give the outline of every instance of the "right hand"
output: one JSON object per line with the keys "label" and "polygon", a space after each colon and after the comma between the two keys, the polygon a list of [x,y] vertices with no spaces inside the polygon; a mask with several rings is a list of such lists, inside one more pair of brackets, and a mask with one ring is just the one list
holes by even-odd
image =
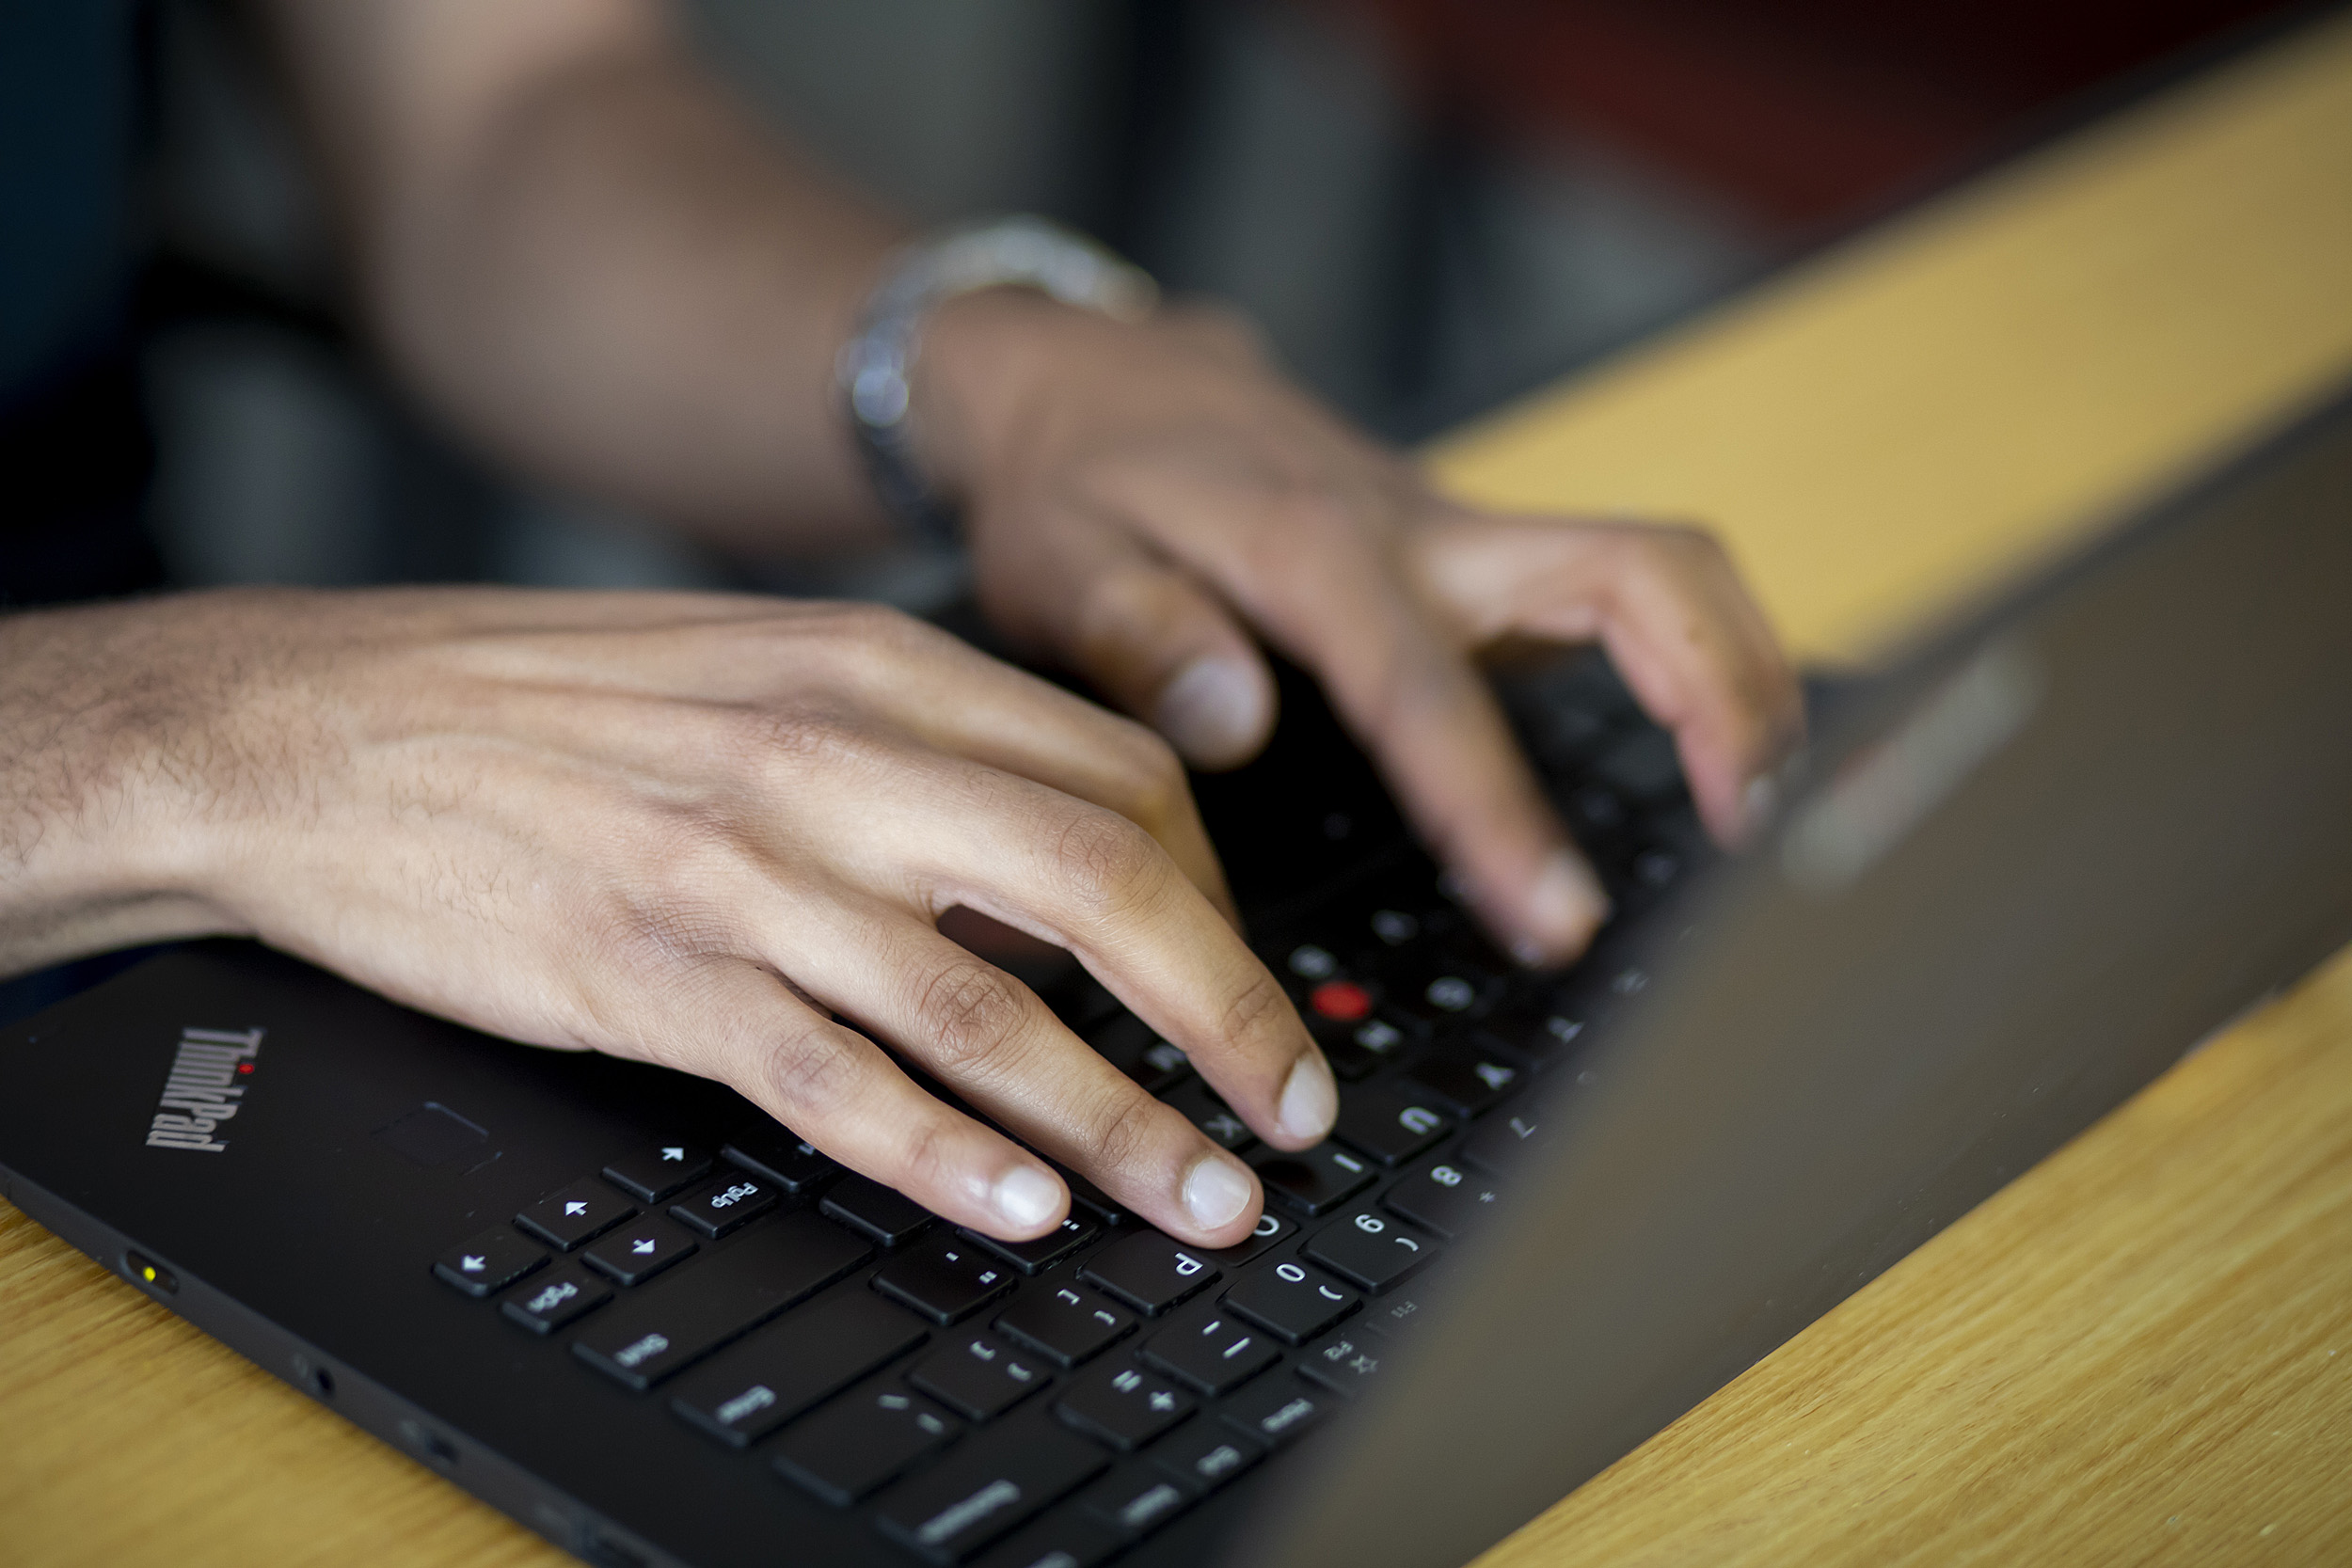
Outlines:
{"label": "right hand", "polygon": [[[114,824],[110,887],[135,885],[215,911],[211,927],[251,934],[404,1002],[517,1041],[644,1059],[724,1081],[822,1150],[954,1222],[1010,1240],[1048,1233],[1068,1211],[1065,1184],[1029,1148],[1079,1170],[1170,1235],[1214,1248],[1246,1237],[1262,1205],[1253,1173],[1084,1045],[1025,986],[939,934],[937,917],[962,905],[1068,949],[1137,1016],[1184,1050],[1220,1096],[1270,1145],[1304,1148],[1326,1134],[1336,1104],[1332,1077],[1278,982],[1238,936],[1219,871],[1171,751],[1151,733],[886,610],[732,596],[437,590],[332,594],[246,591],[9,619],[0,648],[39,648],[100,688],[67,700],[74,713],[111,715],[83,775],[107,782],[76,831]],[[838,1015],[870,1030],[1029,1146],[1022,1146],[930,1096]]]}

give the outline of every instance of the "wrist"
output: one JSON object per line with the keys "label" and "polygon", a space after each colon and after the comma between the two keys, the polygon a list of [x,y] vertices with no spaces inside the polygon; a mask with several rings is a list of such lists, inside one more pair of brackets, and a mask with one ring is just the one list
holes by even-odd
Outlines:
{"label": "wrist", "polygon": [[183,702],[193,649],[173,626],[185,601],[154,601],[135,605],[17,613],[0,621],[0,731],[9,737],[0,778],[0,973],[17,973],[108,948],[238,929],[210,891],[215,879],[202,802],[215,787],[204,775],[224,751]]}
{"label": "wrist", "polygon": [[1009,446],[1011,432],[1036,426],[1057,388],[1066,391],[1079,386],[1104,335],[1128,329],[1094,313],[1020,288],[999,288],[944,301],[927,325],[923,354],[911,381],[910,430],[914,456],[942,497],[961,505],[983,484],[985,474]]}

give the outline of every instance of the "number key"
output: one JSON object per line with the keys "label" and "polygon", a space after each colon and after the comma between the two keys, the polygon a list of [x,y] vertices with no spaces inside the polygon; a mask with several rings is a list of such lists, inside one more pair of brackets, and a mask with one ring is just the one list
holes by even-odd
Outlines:
{"label": "number key", "polygon": [[1365,1209],[1326,1227],[1308,1243],[1301,1257],[1333,1272],[1375,1295],[1403,1280],[1437,1254],[1437,1244],[1408,1232],[1401,1224]]}
{"label": "number key", "polygon": [[1360,1304],[1359,1293],[1335,1284],[1326,1274],[1285,1260],[1256,1272],[1224,1295],[1224,1305],[1295,1346],[1325,1331]]}

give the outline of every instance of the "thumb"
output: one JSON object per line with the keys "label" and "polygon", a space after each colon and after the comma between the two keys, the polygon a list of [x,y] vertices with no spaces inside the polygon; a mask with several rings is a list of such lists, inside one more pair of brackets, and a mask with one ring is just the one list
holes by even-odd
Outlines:
{"label": "thumb", "polygon": [[1152,725],[1192,765],[1212,770],[1237,767],[1258,753],[1271,733],[1276,714],[1276,685],[1253,641],[1208,592],[1180,570],[1137,555],[1106,564],[1085,584],[1074,619],[1074,636],[1063,654],[1115,704]]}

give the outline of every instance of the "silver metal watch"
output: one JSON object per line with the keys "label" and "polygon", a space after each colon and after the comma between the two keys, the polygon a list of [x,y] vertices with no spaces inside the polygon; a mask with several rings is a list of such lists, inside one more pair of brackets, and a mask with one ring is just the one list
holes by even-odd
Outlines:
{"label": "silver metal watch", "polygon": [[924,321],[934,307],[957,295],[997,287],[1030,287],[1059,302],[1123,320],[1139,320],[1152,310],[1159,292],[1150,276],[1086,237],[1041,217],[1012,216],[946,230],[913,243],[893,255],[866,303],[857,330],[837,357],[836,377],[877,491],[887,509],[918,539],[951,546],[957,537],[952,509],[930,487],[914,461],[908,419],[911,377]]}

